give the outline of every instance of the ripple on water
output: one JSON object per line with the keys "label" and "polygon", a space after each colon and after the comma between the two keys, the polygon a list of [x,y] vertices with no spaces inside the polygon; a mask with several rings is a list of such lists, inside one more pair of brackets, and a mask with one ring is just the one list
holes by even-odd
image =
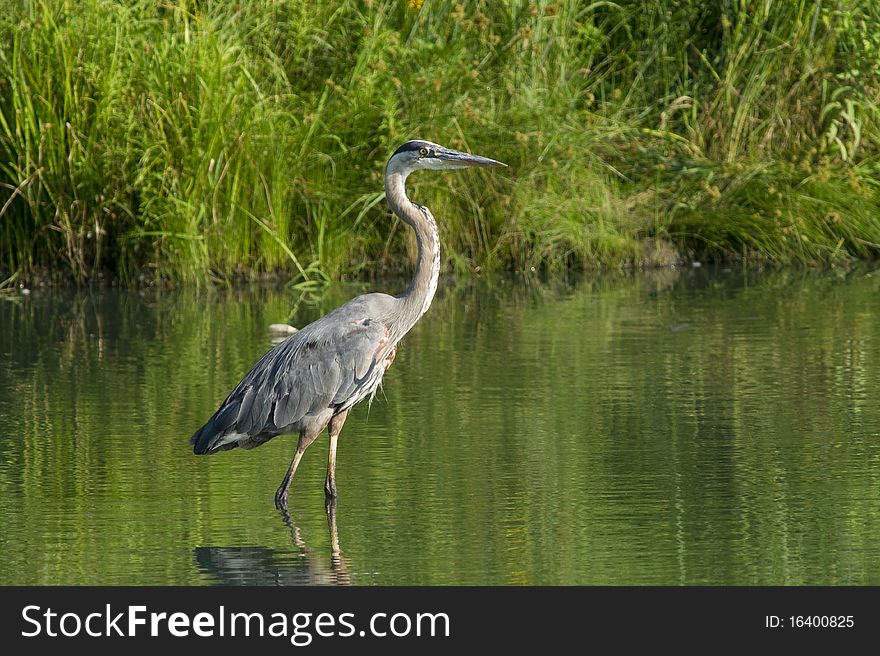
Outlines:
{"label": "ripple on water", "polygon": [[0,308],[0,409],[7,435],[0,443],[0,583],[304,584],[679,584],[880,583],[880,411],[879,407],[880,331],[875,285],[865,277],[715,275],[704,270],[656,280],[608,277],[559,290],[472,287],[446,291],[407,339],[375,402],[352,411],[340,441],[338,472],[340,499],[331,522],[322,495],[327,439],[323,436],[308,450],[292,487],[289,517],[278,514],[271,500],[293,453],[294,437],[280,437],[255,450],[195,458],[186,441],[269,344],[265,328],[273,322],[305,325],[351,293],[331,288],[320,305],[289,314],[292,301],[284,293],[263,290],[231,295],[97,293],[89,296],[44,292]]}

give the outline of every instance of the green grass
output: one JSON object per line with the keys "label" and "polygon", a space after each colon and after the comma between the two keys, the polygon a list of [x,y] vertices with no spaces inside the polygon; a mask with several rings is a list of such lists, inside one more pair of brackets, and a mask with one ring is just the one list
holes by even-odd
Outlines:
{"label": "green grass", "polygon": [[81,280],[108,269],[127,281],[161,278],[193,282],[274,273],[302,280],[358,278],[408,267],[412,238],[386,210],[380,184],[387,155],[406,138],[420,137],[503,160],[510,170],[413,176],[410,193],[439,217],[447,262],[457,272],[494,269],[546,269],[663,264],[676,257],[743,258],[782,263],[825,264],[876,256],[880,247],[880,9],[872,3],[762,0],[576,2],[349,0],[259,0],[248,3],[127,0],[20,0],[0,14],[0,270],[7,272],[59,271]]}

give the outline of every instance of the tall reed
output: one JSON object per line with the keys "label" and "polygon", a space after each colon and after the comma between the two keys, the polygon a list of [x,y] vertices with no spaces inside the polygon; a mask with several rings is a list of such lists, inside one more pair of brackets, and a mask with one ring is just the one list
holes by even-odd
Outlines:
{"label": "tall reed", "polygon": [[880,9],[872,3],[762,0],[611,2],[542,1],[264,0],[238,4],[215,1],[21,0],[0,17],[0,268],[7,271],[62,270],[81,280],[107,268],[129,282],[140,278],[200,281],[275,272],[301,280],[354,277],[406,267],[412,244],[382,203],[381,178],[385,158],[401,140],[418,136],[498,158],[512,166],[504,175],[413,176],[411,192],[440,218],[448,264],[456,271],[663,264],[683,257],[744,258],[814,264],[874,256],[880,248],[878,145],[880,141]]}

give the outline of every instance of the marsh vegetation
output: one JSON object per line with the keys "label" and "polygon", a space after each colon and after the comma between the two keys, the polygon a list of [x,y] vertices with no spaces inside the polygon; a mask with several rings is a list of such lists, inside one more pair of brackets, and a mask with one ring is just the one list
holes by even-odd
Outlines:
{"label": "marsh vegetation", "polygon": [[411,192],[440,218],[448,268],[460,272],[491,269],[561,269],[663,264],[684,256],[711,259],[743,258],[782,263],[827,264],[874,256],[880,248],[880,110],[880,5],[852,0],[755,0],[549,1],[259,0],[252,2],[113,0],[21,0],[0,13],[0,268],[8,273],[53,269],[82,280],[107,269],[123,279],[222,280],[271,272],[301,280],[356,278],[401,268],[409,238],[387,214],[380,189],[384,161],[399,142],[416,135],[510,163],[507,176],[475,174],[413,178]]}

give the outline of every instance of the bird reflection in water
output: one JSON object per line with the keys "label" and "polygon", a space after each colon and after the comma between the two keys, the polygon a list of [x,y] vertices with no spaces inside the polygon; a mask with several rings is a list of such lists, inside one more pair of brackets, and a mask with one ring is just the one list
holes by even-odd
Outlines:
{"label": "bird reflection in water", "polygon": [[262,546],[218,547],[197,547],[192,551],[199,571],[209,575],[222,585],[268,585],[287,586],[310,585],[351,585],[348,560],[343,556],[339,544],[336,516],[336,499],[328,499],[325,504],[331,548],[329,562],[326,556],[315,551],[306,544],[301,531],[286,508],[278,510],[283,522],[289,528],[292,542],[297,552],[286,552]]}

